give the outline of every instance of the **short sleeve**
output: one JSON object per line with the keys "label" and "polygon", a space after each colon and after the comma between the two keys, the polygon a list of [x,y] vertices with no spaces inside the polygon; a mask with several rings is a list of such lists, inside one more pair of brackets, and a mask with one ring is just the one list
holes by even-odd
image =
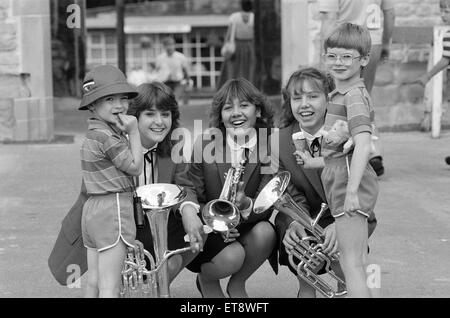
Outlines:
{"label": "short sleeve", "polygon": [[132,154],[128,146],[128,142],[124,138],[120,138],[120,137],[116,135],[112,135],[104,142],[103,146],[103,150],[106,156],[114,165],[118,169],[124,172],[129,174],[130,168],[133,162]]}
{"label": "short sleeve", "polygon": [[234,12],[236,13],[232,13],[229,18],[229,24],[234,24],[238,23],[238,19],[240,18],[240,13],[238,12]]}
{"label": "short sleeve", "polygon": [[450,59],[450,30],[449,30],[445,32],[443,39],[443,57]]}
{"label": "short sleeve", "polygon": [[372,133],[372,122],[373,110],[370,109],[369,101],[362,93],[361,89],[354,89],[346,94],[345,99],[345,103],[347,111],[347,119],[350,132],[353,137],[358,134],[363,132],[367,132]]}
{"label": "short sleeve", "polygon": [[179,57],[180,56],[181,65],[184,67],[187,67],[188,65],[188,60],[186,56],[184,54],[180,53]]}
{"label": "short sleeve", "polygon": [[339,12],[339,0],[318,0],[318,6],[319,12]]}

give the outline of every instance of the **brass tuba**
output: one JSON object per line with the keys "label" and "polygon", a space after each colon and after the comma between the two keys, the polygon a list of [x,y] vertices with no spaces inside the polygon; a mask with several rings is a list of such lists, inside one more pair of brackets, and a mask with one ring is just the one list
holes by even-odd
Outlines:
{"label": "brass tuba", "polygon": [[[267,183],[254,202],[254,212],[257,214],[262,213],[273,205],[278,211],[286,214],[298,222],[307,230],[313,234],[302,238],[300,243],[296,245],[294,249],[290,251],[288,256],[290,264],[297,270],[297,274],[310,285],[326,297],[331,298],[345,294],[345,292],[338,292],[338,283],[345,284],[345,282],[334,273],[330,266],[332,261],[338,259],[336,255],[328,255],[322,252],[324,237],[324,229],[317,223],[328,207],[325,203],[322,203],[321,209],[317,216],[314,220],[310,217],[309,213],[297,204],[289,194],[285,192],[290,180],[290,172],[284,171],[279,173]],[[336,289],[316,273],[323,268],[336,283]]]}
{"label": "brass tuba", "polygon": [[248,159],[248,155],[244,151],[244,158],[239,163],[238,167],[232,167],[228,170],[224,184],[219,198],[208,202],[202,209],[202,217],[206,225],[210,227],[214,232],[227,233],[227,238],[229,232],[238,225],[241,219],[241,214],[239,209],[235,203],[238,184],[242,179]]}
{"label": "brass tuba", "polygon": [[[122,284],[120,290],[120,297],[125,298],[154,297],[169,298],[170,294],[167,260],[173,255],[189,251],[190,247],[169,251],[167,247],[167,228],[168,216],[171,208],[185,200],[187,193],[183,187],[177,185],[160,183],[141,186],[136,189],[137,194],[142,200],[142,205],[144,212],[148,219],[150,226],[154,246],[155,258],[149,252],[145,250],[142,243],[136,240],[134,248],[128,247],[127,253],[122,272]],[[149,258],[151,271],[146,269],[145,255]]]}

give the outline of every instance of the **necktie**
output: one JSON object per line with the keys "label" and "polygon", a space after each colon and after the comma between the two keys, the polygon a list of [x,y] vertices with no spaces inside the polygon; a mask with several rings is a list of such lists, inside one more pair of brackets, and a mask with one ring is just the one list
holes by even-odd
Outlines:
{"label": "necktie", "polygon": [[320,137],[316,137],[312,142],[310,147],[311,153],[311,154],[313,157],[320,156],[321,146],[320,141]]}
{"label": "necktie", "polygon": [[243,148],[244,152],[243,150],[243,161],[244,159],[246,164],[247,163],[249,159],[250,151],[250,149],[248,148]]}
{"label": "necktie", "polygon": [[155,179],[154,166],[154,158],[156,150],[156,148],[155,148],[151,150],[144,154],[145,161],[146,161],[144,164],[144,183],[146,186],[147,182],[147,173],[146,168],[147,164],[145,163],[147,162],[150,163],[151,167],[151,174],[152,184],[156,183],[155,182],[154,177]]}

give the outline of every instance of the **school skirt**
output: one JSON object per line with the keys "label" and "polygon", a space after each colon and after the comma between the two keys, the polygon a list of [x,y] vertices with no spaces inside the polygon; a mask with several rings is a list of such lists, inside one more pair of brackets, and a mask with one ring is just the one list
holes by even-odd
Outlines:
{"label": "school skirt", "polygon": [[93,249],[99,252],[109,249],[117,245],[120,239],[128,246],[133,247],[136,235],[136,227],[134,219],[133,206],[133,194],[130,192],[124,192],[122,193],[114,193],[102,195],[91,195],[85,203],[83,207],[82,220],[82,234],[84,246],[89,249]]}
{"label": "school skirt", "polygon": [[[195,259],[186,266],[189,270],[195,273],[200,273],[202,264],[210,262],[213,258],[229,245],[235,242],[225,242],[221,234],[219,233],[213,232],[209,233],[205,243],[203,249]],[[276,232],[274,225],[268,220],[261,220],[257,222],[247,223],[243,223],[239,224],[236,228],[240,234],[240,238],[251,231],[254,226],[260,222],[264,221],[269,223],[273,228],[274,232]],[[279,272],[278,271],[277,260],[277,248],[275,247],[272,252],[268,259],[271,266],[275,273]],[[239,242],[239,238],[235,241]],[[277,246],[278,242],[274,245]]]}

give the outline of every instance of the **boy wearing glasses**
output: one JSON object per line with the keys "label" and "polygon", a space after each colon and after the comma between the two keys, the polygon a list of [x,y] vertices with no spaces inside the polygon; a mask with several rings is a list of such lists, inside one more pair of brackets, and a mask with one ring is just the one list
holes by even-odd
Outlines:
{"label": "boy wearing glasses", "polygon": [[[367,27],[371,35],[372,45],[370,54],[371,58],[362,75],[367,89],[370,95],[374,84],[377,67],[380,61],[388,60],[391,41],[395,23],[395,15],[394,0],[318,0],[318,6],[322,21],[321,34],[323,41],[339,24],[347,22]],[[384,170],[383,159],[381,151],[381,140],[374,141],[375,150],[369,161],[378,176],[384,175]]]}
{"label": "boy wearing glasses", "polygon": [[342,144],[327,143],[326,137],[322,145],[322,153],[325,165],[321,178],[331,212],[336,221],[336,231],[340,254],[340,261],[345,277],[349,297],[371,297],[373,291],[366,285],[367,250],[368,230],[367,219],[374,216],[374,209],[378,193],[378,182],[375,172],[369,163],[371,148],[371,137],[374,125],[374,112],[369,94],[366,89],[360,72],[368,64],[371,46],[371,38],[368,29],[349,23],[343,23],[324,42],[325,62],[328,70],[335,80],[336,89],[329,96],[329,103],[325,120],[325,130],[329,131],[337,120],[347,121],[349,130],[354,142],[354,149],[345,154]]}

